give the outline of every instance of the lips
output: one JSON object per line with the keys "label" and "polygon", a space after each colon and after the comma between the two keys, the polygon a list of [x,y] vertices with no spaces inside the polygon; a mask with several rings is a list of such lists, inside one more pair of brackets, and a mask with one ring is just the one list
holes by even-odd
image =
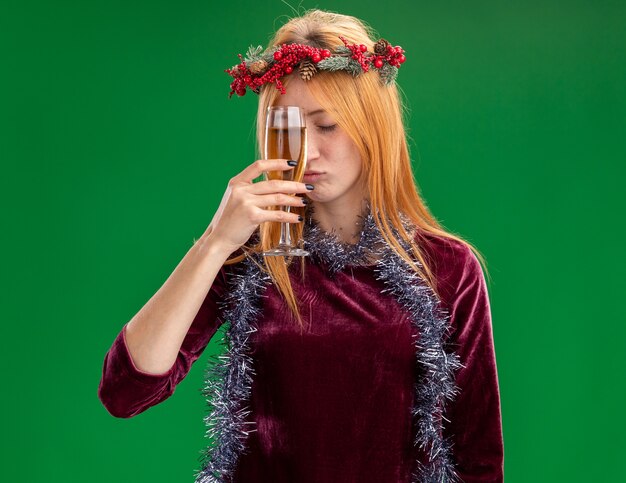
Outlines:
{"label": "lips", "polygon": [[318,180],[323,177],[325,173],[321,172],[311,171],[306,171],[303,177],[303,180],[309,182],[313,182]]}

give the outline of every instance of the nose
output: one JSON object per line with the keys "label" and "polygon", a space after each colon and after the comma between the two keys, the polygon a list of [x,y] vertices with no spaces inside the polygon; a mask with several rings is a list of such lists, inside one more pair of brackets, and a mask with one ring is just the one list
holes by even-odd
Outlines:
{"label": "nose", "polygon": [[320,141],[318,137],[314,134],[313,129],[307,128],[307,164],[314,160],[318,159],[320,155],[319,148],[319,143]]}

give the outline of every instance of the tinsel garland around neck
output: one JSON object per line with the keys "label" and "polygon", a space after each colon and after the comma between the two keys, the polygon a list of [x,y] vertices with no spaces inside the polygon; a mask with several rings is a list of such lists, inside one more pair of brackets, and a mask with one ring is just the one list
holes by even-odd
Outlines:
{"label": "tinsel garland around neck", "polygon": [[[380,248],[386,246],[375,222],[369,202],[364,201],[364,213],[358,215],[358,220],[355,225],[355,235],[359,234],[357,242],[353,244],[341,241],[337,232],[333,229],[329,232],[324,231],[315,219],[315,205],[311,205],[307,210],[305,223],[303,231],[304,248],[308,251],[313,262],[322,264],[331,278],[347,266],[368,266],[374,264],[376,259],[382,256]],[[410,227],[405,217],[404,222],[405,228]],[[396,231],[394,234],[399,241],[400,239]],[[404,244],[405,249],[409,248]]]}
{"label": "tinsel garland around neck", "polygon": [[[415,396],[412,411],[415,434],[413,443],[426,452],[429,461],[425,464],[417,460],[412,482],[427,483],[460,482],[455,469],[451,440],[443,437],[442,427],[446,400],[452,400],[459,392],[453,373],[462,366],[457,353],[445,351],[444,340],[449,327],[449,316],[432,290],[385,241],[376,224],[368,202],[365,213],[359,217],[360,237],[356,244],[341,242],[335,232],[325,232],[313,218],[311,208],[303,230],[304,247],[309,251],[312,262],[323,264],[330,278],[349,265],[372,265],[377,280],[383,281],[386,286],[381,292],[391,293],[407,311],[418,336],[414,341],[419,378],[414,385]],[[227,348],[223,354],[213,358],[209,363],[202,392],[207,400],[209,414],[204,418],[211,443],[202,453],[202,469],[195,473],[195,483],[220,482],[232,482],[240,455],[247,451],[246,443],[249,433],[256,431],[255,422],[248,419],[251,412],[248,404],[255,372],[254,361],[249,354],[249,336],[258,329],[254,323],[262,316],[261,299],[271,277],[261,269],[263,255],[253,254],[242,262],[229,281],[229,288],[222,303],[222,320],[231,322],[221,343]],[[410,232],[411,224],[401,213],[404,227]],[[407,251],[407,246],[394,229],[394,235]]]}

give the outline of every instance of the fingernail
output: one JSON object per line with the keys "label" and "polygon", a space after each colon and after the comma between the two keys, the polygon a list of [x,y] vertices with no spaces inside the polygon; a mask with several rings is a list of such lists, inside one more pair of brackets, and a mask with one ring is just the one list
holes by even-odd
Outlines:
{"label": "fingernail", "polygon": [[299,214],[298,219],[300,222],[303,221],[303,217],[300,215]]}
{"label": "fingernail", "polygon": [[294,160],[291,160],[287,161],[287,164],[291,166],[295,166],[299,163],[298,162]]}
{"label": "fingernail", "polygon": [[313,190],[314,188],[315,187],[311,184],[305,184],[306,188],[309,190]]}
{"label": "fingernail", "polygon": [[302,203],[305,205],[306,205],[310,202],[305,198],[301,198]]}

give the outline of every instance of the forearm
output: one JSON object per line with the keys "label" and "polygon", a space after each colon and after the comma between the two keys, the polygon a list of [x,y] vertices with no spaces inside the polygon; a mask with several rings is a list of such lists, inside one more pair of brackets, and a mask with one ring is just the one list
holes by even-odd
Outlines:
{"label": "forearm", "polygon": [[171,368],[175,361],[185,337],[200,307],[224,262],[230,254],[222,248],[208,231],[194,244],[160,288],[131,320],[126,327],[126,341],[130,355],[138,369],[149,374],[163,374]]}

